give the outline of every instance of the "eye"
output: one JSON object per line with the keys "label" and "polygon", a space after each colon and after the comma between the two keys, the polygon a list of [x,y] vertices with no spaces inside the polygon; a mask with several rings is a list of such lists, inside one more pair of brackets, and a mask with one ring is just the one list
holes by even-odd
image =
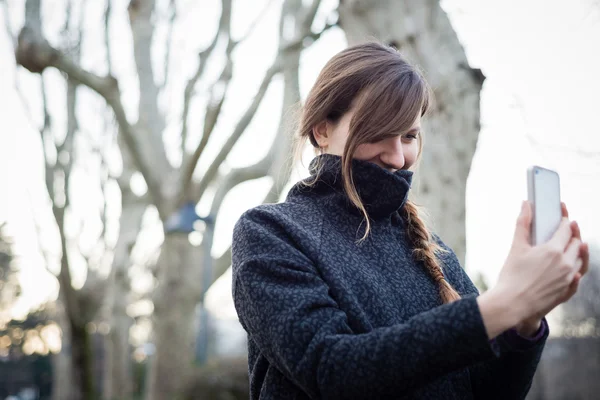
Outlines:
{"label": "eye", "polygon": [[409,135],[405,135],[404,137],[411,140],[416,140],[418,137],[418,135],[412,134],[407,134]]}
{"label": "eye", "polygon": [[369,144],[375,144],[387,139],[397,136],[397,135],[386,134],[373,139],[369,141],[366,142]]}

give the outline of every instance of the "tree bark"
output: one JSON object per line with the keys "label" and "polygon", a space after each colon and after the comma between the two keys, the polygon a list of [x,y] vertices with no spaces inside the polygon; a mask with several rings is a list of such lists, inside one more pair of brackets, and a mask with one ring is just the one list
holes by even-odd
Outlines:
{"label": "tree bark", "polygon": [[150,360],[150,369],[147,377],[146,400],[166,400],[175,398],[181,391],[193,364],[194,344],[195,308],[200,299],[202,283],[202,246],[195,247],[190,244],[186,234],[176,233],[166,235],[158,261],[159,285],[153,296],[154,307],[153,320],[153,342],[155,346],[155,353]]}
{"label": "tree bark", "polygon": [[69,400],[73,399],[73,389],[71,381],[73,365],[70,352],[71,344],[71,334],[68,321],[64,307],[64,302],[60,295],[55,304],[56,313],[54,316],[56,322],[61,330],[61,349],[59,353],[52,356],[52,400]]}
{"label": "tree bark", "polygon": [[[64,177],[63,186],[59,191],[55,192],[56,187],[54,179],[52,179],[53,185],[47,188],[53,202],[53,212],[60,236],[61,248],[61,270],[58,277],[60,285],[60,290],[64,296],[70,334],[71,378],[73,400],[90,400],[96,398],[93,366],[94,354],[90,336],[86,329],[86,325],[93,320],[101,298],[90,289],[91,278],[89,276],[83,288],[76,290],[72,287],[67,239],[65,228],[66,220],[65,212],[70,206],[70,185],[71,173],[75,157],[73,147],[77,126],[76,113],[76,102],[77,84],[69,79],[67,83],[67,132],[65,141],[61,147],[69,156],[69,161],[63,166],[59,163],[51,167],[47,164],[46,168],[52,168],[54,177],[61,171]],[[61,195],[65,199],[62,206],[59,199]]]}
{"label": "tree bark", "polygon": [[480,92],[484,78],[480,70],[470,68],[463,49],[445,13],[440,6],[438,0],[415,2],[404,0],[343,0],[339,5],[340,24],[346,35],[349,44],[375,39],[395,47],[410,61],[420,66],[436,97],[433,108],[423,122],[425,144],[420,165],[415,176],[415,202],[424,206],[433,219],[432,227],[455,252],[463,265],[466,247],[465,224],[465,197],[466,183],[480,128]]}
{"label": "tree bark", "polygon": [[122,208],[120,219],[119,235],[114,252],[114,256],[106,298],[105,310],[107,311],[106,320],[110,321],[110,331],[106,338],[105,357],[106,361],[103,396],[105,400],[122,399],[129,399],[132,395],[132,372],[131,347],[129,343],[129,332],[134,320],[127,314],[126,309],[129,304],[130,285],[128,275],[128,270],[130,263],[130,255],[140,230],[143,216],[148,206],[147,199],[136,196],[129,188],[129,180],[134,172],[126,149],[122,149],[124,170],[119,180]]}

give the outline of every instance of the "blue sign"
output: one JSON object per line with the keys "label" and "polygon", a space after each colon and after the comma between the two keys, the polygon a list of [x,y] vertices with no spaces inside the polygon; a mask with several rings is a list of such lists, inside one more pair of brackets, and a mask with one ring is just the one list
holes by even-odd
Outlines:
{"label": "blue sign", "polygon": [[205,220],[197,214],[195,210],[196,203],[192,202],[189,202],[185,204],[167,219],[164,228],[166,233],[172,233],[176,232],[189,234],[194,231],[194,223],[198,220]]}

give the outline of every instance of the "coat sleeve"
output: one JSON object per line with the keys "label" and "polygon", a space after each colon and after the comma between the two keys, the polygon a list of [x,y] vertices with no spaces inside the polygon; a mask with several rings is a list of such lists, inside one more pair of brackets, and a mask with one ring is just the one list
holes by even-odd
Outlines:
{"label": "coat sleeve", "polygon": [[330,295],[327,283],[322,279],[314,261],[297,248],[294,240],[268,211],[252,209],[245,213],[235,225],[232,246],[233,290],[234,303],[241,323],[269,363],[312,398],[349,398],[354,399],[397,398],[449,373],[499,356],[499,349],[488,339],[476,299],[471,297],[438,307],[417,315],[402,324],[375,329],[371,332],[356,334],[349,326],[346,315]]}
{"label": "coat sleeve", "polygon": [[[513,329],[509,329],[492,340],[500,348],[501,356],[478,363],[469,367],[470,378],[475,400],[500,399],[524,399],[529,391],[547,338],[549,334],[549,328],[545,317],[538,332],[532,340],[521,336]],[[457,282],[457,288],[463,296],[479,296],[479,291],[457,261],[445,264],[453,270],[449,274],[454,276],[453,281]],[[436,237],[438,241],[446,250],[451,250],[446,246]]]}
{"label": "coat sleeve", "polygon": [[[514,329],[507,330],[495,339],[500,347],[501,354],[499,358],[482,362],[474,365],[469,368],[471,383],[475,399],[525,399],[529,391],[549,333],[549,328],[545,317],[534,341],[520,336]],[[469,281],[476,292],[477,290],[469,279]]]}

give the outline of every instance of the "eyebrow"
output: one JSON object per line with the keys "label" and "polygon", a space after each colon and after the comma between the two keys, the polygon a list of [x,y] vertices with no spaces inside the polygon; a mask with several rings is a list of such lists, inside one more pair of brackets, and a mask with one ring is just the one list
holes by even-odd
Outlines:
{"label": "eyebrow", "polygon": [[406,132],[405,134],[419,134],[420,132],[420,127],[418,128],[414,128]]}

